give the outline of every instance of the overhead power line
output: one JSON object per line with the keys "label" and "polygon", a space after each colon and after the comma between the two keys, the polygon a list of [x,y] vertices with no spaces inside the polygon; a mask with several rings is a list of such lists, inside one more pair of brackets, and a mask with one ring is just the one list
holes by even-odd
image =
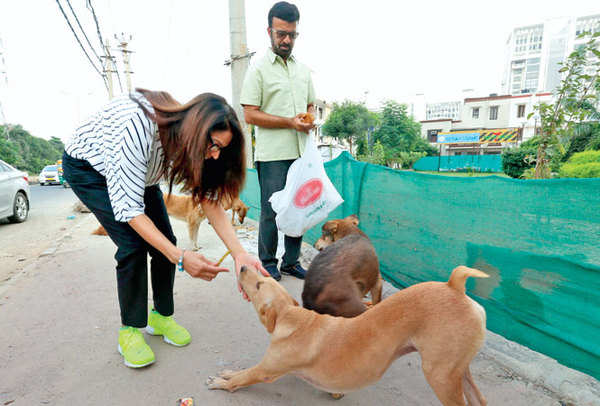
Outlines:
{"label": "overhead power line", "polygon": [[[104,43],[98,19],[93,5],[91,0],[87,0],[86,3],[92,14],[94,20],[99,41],[103,50],[107,49]],[[123,89],[119,71],[116,64],[115,60],[109,55],[105,55],[111,61],[118,78],[119,86],[122,93]]]}
{"label": "overhead power line", "polygon": [[93,62],[85,48],[81,42],[67,16],[59,1],[60,0],[56,0],[57,3],[61,12],[79,45],[86,56],[88,60],[94,69],[103,79],[105,83],[105,86],[107,86],[105,77],[103,75]]}
{"label": "overhead power line", "polygon": [[99,55],[97,53],[95,49],[88,38],[77,16],[77,15],[71,5],[70,0],[66,0],[67,3],[78,25],[90,48],[95,55],[99,62],[101,63],[101,59]]}

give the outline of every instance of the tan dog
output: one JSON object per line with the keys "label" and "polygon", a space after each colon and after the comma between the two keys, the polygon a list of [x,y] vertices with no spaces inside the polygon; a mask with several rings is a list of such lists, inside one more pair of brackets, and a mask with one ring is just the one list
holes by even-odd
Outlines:
{"label": "tan dog", "polygon": [[315,244],[315,248],[319,249],[320,253],[314,258],[306,274],[302,295],[303,306],[307,309],[334,316],[354,317],[364,312],[368,308],[362,300],[366,294],[370,291],[373,306],[381,301],[383,281],[380,273],[378,259],[374,248],[367,235],[358,228],[359,221],[356,215],[352,215],[343,219],[327,221],[322,227],[322,235]]}
{"label": "tan dog", "polygon": [[[191,196],[183,195],[165,194],[164,199],[168,215],[187,222],[189,236],[195,250],[199,249],[197,242],[198,231],[201,223],[206,217],[200,206],[194,205]],[[234,224],[236,213],[240,224],[243,224],[248,210],[248,207],[238,198],[224,202],[223,205],[224,210],[232,209],[232,218],[231,223]],[[92,234],[99,235],[107,235],[103,226],[99,226]]]}
{"label": "tan dog", "polygon": [[393,361],[403,355],[415,351],[419,351],[425,376],[441,403],[446,406],[464,406],[466,397],[470,405],[480,406],[488,404],[474,383],[469,368],[469,364],[483,344],[485,335],[485,309],[464,294],[467,277],[488,277],[484,272],[461,265],[453,270],[448,282],[429,282],[417,284],[393,294],[371,309],[354,318],[332,317],[301,308],[282,286],[273,279],[261,276],[255,269],[243,267],[240,274],[241,286],[252,301],[262,323],[271,335],[270,344],[261,362],[252,368],[239,371],[223,371],[216,377],[208,377],[208,388],[232,391],[254,384],[272,382],[289,373],[295,374],[317,388],[332,393],[345,393],[378,381]]}

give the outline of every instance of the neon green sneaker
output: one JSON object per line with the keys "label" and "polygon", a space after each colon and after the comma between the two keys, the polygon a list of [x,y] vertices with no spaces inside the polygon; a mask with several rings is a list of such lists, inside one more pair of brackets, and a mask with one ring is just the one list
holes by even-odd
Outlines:
{"label": "neon green sneaker", "polygon": [[146,332],[151,335],[162,335],[165,342],[166,342],[175,346],[185,346],[191,342],[191,335],[185,328],[176,323],[172,316],[163,316],[161,315],[153,309],[152,310],[148,319],[148,324],[146,328]]}
{"label": "neon green sneaker", "polygon": [[121,355],[123,355],[125,365],[129,367],[136,368],[144,367],[155,362],[155,355],[144,339],[142,332],[137,328],[126,326],[120,328],[119,333],[119,343],[118,350]]}

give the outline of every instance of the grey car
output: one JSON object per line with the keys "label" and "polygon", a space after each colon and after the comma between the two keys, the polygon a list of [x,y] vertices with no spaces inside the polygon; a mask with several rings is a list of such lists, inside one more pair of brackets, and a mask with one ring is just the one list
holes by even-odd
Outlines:
{"label": "grey car", "polygon": [[29,211],[29,198],[30,192],[27,174],[14,168],[0,159],[0,219],[8,218],[10,222],[21,223],[27,219]]}

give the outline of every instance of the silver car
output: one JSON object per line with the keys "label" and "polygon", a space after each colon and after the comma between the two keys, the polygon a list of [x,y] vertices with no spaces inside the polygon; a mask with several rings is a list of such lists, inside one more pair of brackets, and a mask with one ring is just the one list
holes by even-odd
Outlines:
{"label": "silver car", "polygon": [[18,223],[25,221],[27,219],[29,211],[29,198],[30,192],[27,174],[14,168],[0,159],[0,220],[7,217],[11,222]]}

